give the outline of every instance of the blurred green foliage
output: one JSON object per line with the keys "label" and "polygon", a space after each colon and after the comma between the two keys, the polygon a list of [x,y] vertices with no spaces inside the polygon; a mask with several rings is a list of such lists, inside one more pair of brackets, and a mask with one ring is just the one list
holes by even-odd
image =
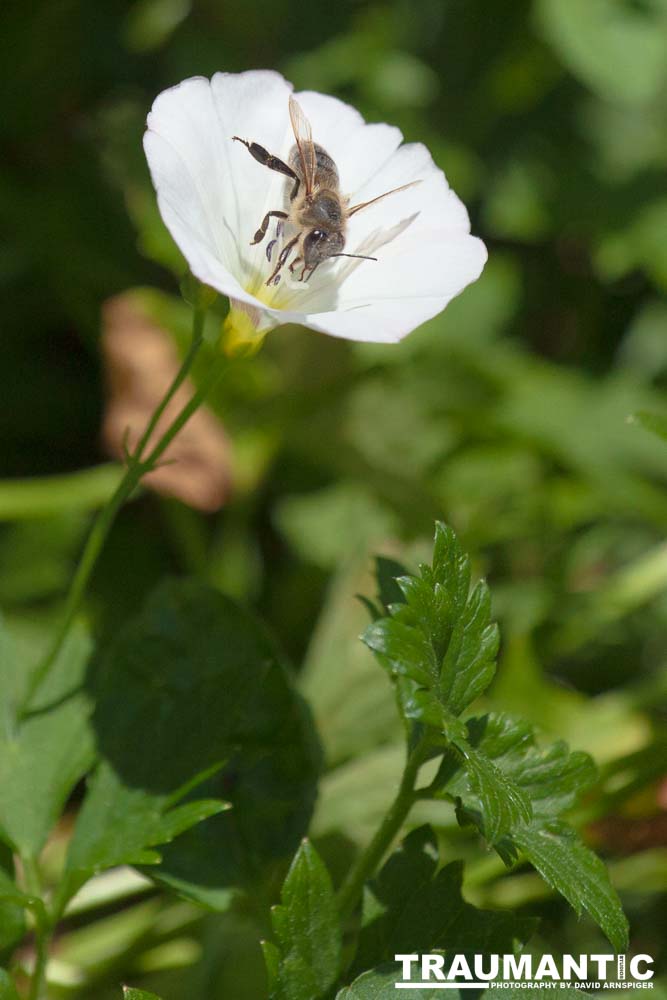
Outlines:
{"label": "blurred green foliage", "polygon": [[[386,0],[337,4],[206,0],[9,0],[4,6],[0,183],[2,324],[0,598],[21,652],[33,659],[44,648],[92,512],[112,490],[116,475],[98,443],[104,393],[98,347],[101,305],[109,295],[139,285],[146,308],[183,344],[183,307],[176,293],[183,263],[160,222],[140,143],[146,114],[156,93],[186,76],[267,66],[279,69],[299,87],[333,92],[359,107],[368,119],[397,123],[408,139],[426,142],[471,211],[473,230],[487,241],[491,260],[480,281],[437,318],[396,348],[344,344],[301,329],[278,329],[214,402],[235,442],[236,496],[221,514],[205,517],[146,493],[123,511],[97,570],[88,610],[97,637],[110,637],[164,572],[192,573],[259,610],[297,664],[321,732],[328,761],[312,832],[334,875],[385,809],[399,766],[399,736],[389,690],[356,637],[366,621],[352,594],[367,590],[370,553],[379,548],[410,563],[423,553],[436,517],[450,522],[490,583],[504,640],[493,703],[594,754],[603,772],[581,821],[656,815],[657,783],[667,770],[664,709],[667,692],[667,446],[646,428],[665,429],[667,377],[667,5],[664,0]],[[112,892],[76,911],[59,943],[56,996],[115,998],[122,976],[169,998],[255,1000],[264,988],[257,941],[267,931],[253,905],[238,902],[222,915],[204,915],[191,904],[154,896],[127,907]],[[425,816],[469,855],[467,895],[476,903],[513,906],[541,918],[544,949],[593,952],[602,940],[529,874],[502,875],[457,829],[450,813]],[[633,946],[667,963],[660,927],[667,923],[667,846],[649,840],[601,841],[633,926]]]}

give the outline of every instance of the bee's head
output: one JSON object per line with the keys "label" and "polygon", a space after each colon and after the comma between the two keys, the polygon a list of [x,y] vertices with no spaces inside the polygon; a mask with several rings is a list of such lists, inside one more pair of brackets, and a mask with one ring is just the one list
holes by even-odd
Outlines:
{"label": "bee's head", "polygon": [[340,253],[344,245],[344,238],[342,233],[338,231],[329,232],[322,229],[312,229],[305,237],[303,241],[303,255],[305,267],[309,270],[314,268],[332,256]]}

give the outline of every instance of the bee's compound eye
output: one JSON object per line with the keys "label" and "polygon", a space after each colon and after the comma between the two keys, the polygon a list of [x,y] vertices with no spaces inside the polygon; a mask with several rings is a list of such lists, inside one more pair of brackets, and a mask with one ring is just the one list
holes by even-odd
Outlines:
{"label": "bee's compound eye", "polygon": [[310,236],[313,242],[318,242],[322,240],[322,239],[326,237],[326,234],[323,230],[316,229],[311,232]]}

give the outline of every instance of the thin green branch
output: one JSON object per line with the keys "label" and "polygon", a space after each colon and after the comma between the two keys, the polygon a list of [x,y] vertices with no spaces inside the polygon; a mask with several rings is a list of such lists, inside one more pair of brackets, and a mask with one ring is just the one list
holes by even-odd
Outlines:
{"label": "thin green branch", "polygon": [[49,652],[30,677],[21,713],[26,713],[57,658],[78,612],[93,570],[119,510],[134,491],[144,475],[155,469],[160,459],[178,433],[200,405],[224,369],[228,359],[221,355],[210,367],[204,380],[145,459],[143,454],[165,410],[186,378],[203,340],[205,310],[197,309],[194,314],[192,344],[175,378],[153,414],[134,452],[129,456],[125,474],[107,503],[100,512],[91,530],[69,590],[62,622]]}
{"label": "thin green branch", "polygon": [[360,855],[350,869],[338,892],[337,901],[341,917],[344,921],[354,910],[361,896],[365,882],[373,875],[399,831],[416,799],[415,786],[419,770],[424,761],[425,742],[423,738],[408,755],[397,795],[368,846]]}

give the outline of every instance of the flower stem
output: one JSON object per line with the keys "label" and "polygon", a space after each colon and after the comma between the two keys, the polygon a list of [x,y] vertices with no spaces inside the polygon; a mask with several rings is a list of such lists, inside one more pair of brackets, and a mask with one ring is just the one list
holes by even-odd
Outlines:
{"label": "flower stem", "polygon": [[212,364],[200,386],[147,456],[143,459],[143,454],[165,410],[186,378],[203,341],[205,309],[195,309],[191,345],[176,376],[152,415],[144,432],[132,454],[127,456],[127,467],[124,475],[105,506],[100,511],[89,535],[67,596],[63,619],[50,650],[31,676],[24,699],[22,714],[26,713],[61,650],[79,609],[93,570],[119,510],[134,491],[143,476],[153,470],[173,439],[200,405],[224,369],[227,359],[222,355]]}
{"label": "flower stem", "polygon": [[357,859],[350,869],[338,892],[338,906],[341,917],[344,921],[352,913],[362,893],[365,882],[372,876],[400,829],[416,799],[415,785],[419,769],[424,761],[425,741],[421,740],[408,755],[397,795],[368,846]]}
{"label": "flower stem", "polygon": [[156,408],[135,450],[136,459],[140,459],[161,417],[174,396],[186,378],[197,354],[203,342],[203,335],[206,310],[202,308],[193,310],[193,327],[191,344],[176,375],[167,392]]}

